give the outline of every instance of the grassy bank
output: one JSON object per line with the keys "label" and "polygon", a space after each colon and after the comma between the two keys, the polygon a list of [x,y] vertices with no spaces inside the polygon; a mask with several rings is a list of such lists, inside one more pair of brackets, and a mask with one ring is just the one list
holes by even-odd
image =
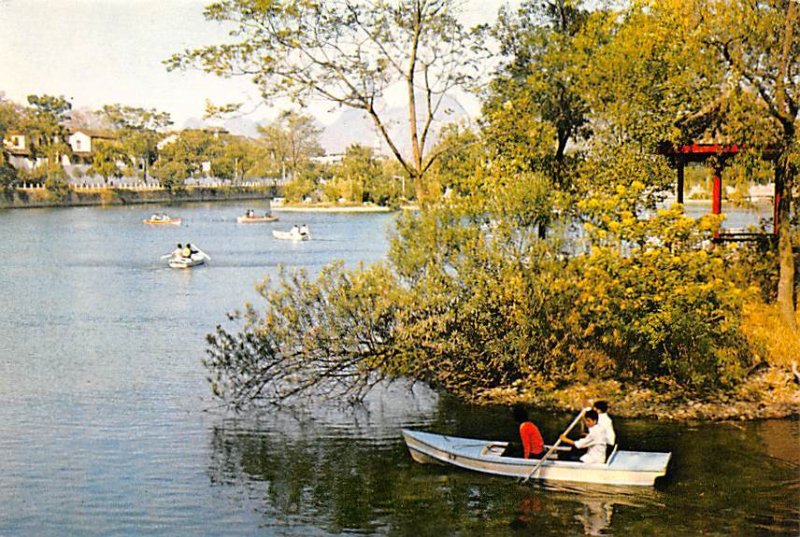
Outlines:
{"label": "grassy bank", "polygon": [[323,204],[308,204],[303,203],[299,204],[274,204],[271,209],[276,212],[305,212],[328,213],[384,213],[394,211],[391,207],[380,206],[371,204],[355,205]]}
{"label": "grassy bank", "polygon": [[735,389],[705,394],[689,394],[678,385],[656,384],[646,387],[612,380],[581,383],[549,390],[542,387],[519,387],[490,390],[480,395],[480,402],[487,404],[507,404],[522,403],[555,411],[576,412],[586,401],[607,400],[614,415],[622,417],[644,417],[663,420],[700,420],[721,421],[800,417],[800,384],[790,369],[781,367],[768,367],[758,369]]}
{"label": "grassy bank", "polygon": [[[754,364],[743,378],[734,386],[704,393],[691,392],[675,381],[665,378],[642,382],[577,378],[573,382],[558,386],[553,383],[525,385],[487,390],[478,396],[480,402],[490,404],[512,404],[518,402],[559,411],[573,412],[593,400],[608,400],[615,415],[623,417],[642,417],[671,420],[743,420],[800,417],[800,355],[800,332],[793,331],[783,326],[776,305],[754,303],[746,306],[742,331],[749,342],[757,351]],[[800,325],[800,311],[796,318]]]}
{"label": "grassy bank", "polygon": [[59,207],[103,206],[143,204],[163,204],[187,202],[199,202],[241,200],[263,200],[272,198],[272,190],[268,188],[230,187],[188,187],[179,191],[171,192],[163,189],[141,190],[108,188],[69,190],[61,195],[57,195],[45,189],[15,189],[0,196],[0,209],[13,209]]}

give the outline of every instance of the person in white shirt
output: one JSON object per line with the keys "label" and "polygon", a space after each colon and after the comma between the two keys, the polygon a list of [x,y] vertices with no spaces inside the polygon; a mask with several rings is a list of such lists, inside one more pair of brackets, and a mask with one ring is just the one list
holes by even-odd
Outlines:
{"label": "person in white shirt", "polygon": [[608,408],[608,403],[605,401],[598,401],[593,404],[593,409],[598,413],[598,425],[604,432],[606,438],[607,450],[607,457],[611,452],[616,442],[616,436],[612,420],[607,412]]}
{"label": "person in white shirt", "polygon": [[585,449],[587,452],[580,457],[581,462],[589,464],[600,464],[605,463],[606,457],[606,436],[605,431],[598,426],[598,413],[594,410],[589,410],[584,413],[584,423],[588,430],[587,435],[579,440],[573,440],[562,434],[560,438],[563,443],[574,446],[578,449]]}

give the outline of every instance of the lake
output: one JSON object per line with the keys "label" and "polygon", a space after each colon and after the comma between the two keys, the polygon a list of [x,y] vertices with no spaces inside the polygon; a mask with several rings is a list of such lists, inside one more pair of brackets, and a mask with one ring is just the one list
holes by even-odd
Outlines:
{"label": "lake", "polygon": [[[626,449],[674,452],[669,475],[654,488],[520,485],[514,481],[413,463],[400,438],[401,427],[416,427],[461,436],[513,439],[516,427],[507,408],[469,406],[419,386],[391,385],[353,410],[327,405],[235,415],[227,414],[210,394],[203,366],[205,336],[226,319],[224,314],[258,298],[254,285],[265,276],[276,276],[280,265],[314,272],[337,258],[352,266],[385,258],[391,214],[280,214],[280,223],[237,225],[234,218],[246,208],[235,203],[168,206],[150,206],[0,211],[0,461],[0,537],[12,536],[339,535],[555,535],[798,535],[800,531],[800,429],[797,420],[718,424],[615,419],[619,441]],[[212,256],[208,265],[185,271],[169,269],[160,256],[188,240]],[[533,411],[532,415],[547,439],[554,439],[573,417]],[[271,229],[288,229],[294,224],[309,224],[314,241],[295,243],[272,239]],[[147,227],[141,220],[160,209],[185,220],[182,226]]]}

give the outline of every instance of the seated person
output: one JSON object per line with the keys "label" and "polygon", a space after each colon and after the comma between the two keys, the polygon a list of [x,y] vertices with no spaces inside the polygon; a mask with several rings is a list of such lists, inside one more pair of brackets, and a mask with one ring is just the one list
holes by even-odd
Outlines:
{"label": "seated person", "polygon": [[584,413],[583,419],[588,431],[586,436],[578,440],[573,440],[562,434],[560,438],[563,443],[574,446],[577,450],[566,457],[561,457],[574,460],[578,458],[581,462],[593,464],[605,463],[606,457],[606,438],[605,431],[598,426],[598,413],[594,410],[589,410]]}
{"label": "seated person", "polygon": [[514,444],[510,444],[506,451],[505,456],[513,457],[532,458],[539,458],[544,455],[544,443],[541,435],[537,427],[530,421],[527,410],[522,405],[515,405],[512,410],[515,421],[519,424],[519,430],[521,446]]}
{"label": "seated person", "polygon": [[598,425],[604,432],[606,439],[606,457],[610,456],[616,443],[616,436],[612,420],[608,414],[608,403],[605,401],[598,401],[594,403],[592,408],[598,413]]}

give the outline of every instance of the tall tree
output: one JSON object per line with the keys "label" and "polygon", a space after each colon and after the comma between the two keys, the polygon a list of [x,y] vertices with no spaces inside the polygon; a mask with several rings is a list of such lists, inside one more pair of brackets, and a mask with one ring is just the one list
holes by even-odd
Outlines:
{"label": "tall tree", "polygon": [[503,105],[511,98],[518,98],[526,104],[524,115],[539,119],[552,127],[553,135],[552,158],[558,166],[564,161],[567,144],[570,140],[578,141],[588,133],[589,111],[581,83],[589,55],[585,47],[586,28],[591,15],[580,0],[556,0],[540,1],[526,0],[515,13],[507,7],[502,8],[494,34],[500,41],[502,53],[510,59],[501,70],[501,76],[494,81],[495,102],[501,96]]}
{"label": "tall tree", "polygon": [[118,131],[121,148],[133,159],[135,165],[141,164],[143,168],[143,174],[145,183],[148,179],[149,168],[155,163],[158,156],[157,144],[163,135],[158,132],[172,124],[169,113],[137,107],[124,106],[120,104],[103,106],[102,112],[105,117]]}
{"label": "tall tree", "polygon": [[[750,125],[748,140],[756,151],[770,149],[777,152],[776,181],[784,187],[778,210],[778,239],[780,274],[778,288],[778,302],[784,319],[790,327],[796,328],[794,300],[795,260],[792,252],[791,221],[800,155],[798,148],[797,120],[800,109],[800,16],[798,2],[792,0],[736,1],[706,0],[702,3],[704,41],[715,50],[727,69],[726,84],[734,86],[754,97],[762,106],[762,115],[766,115],[778,126],[780,135],[775,139],[760,139]],[[727,87],[720,87],[719,92],[727,91]]]}
{"label": "tall tree", "polygon": [[70,154],[70,148],[67,142],[68,131],[65,124],[69,117],[72,104],[62,96],[58,97],[46,95],[29,95],[27,99],[32,109],[31,113],[26,115],[22,127],[30,137],[32,155],[35,159],[44,161],[44,165],[40,167],[44,175],[44,179],[63,193],[65,186],[65,173],[61,164],[61,156]]}
{"label": "tall tree", "polygon": [[[2,94],[0,94],[0,140],[4,140],[9,130],[17,128],[21,120],[21,111],[16,104],[3,98]],[[11,166],[8,151],[4,143],[0,147],[0,191],[5,191],[11,188],[17,179],[17,174],[15,169]]]}
{"label": "tall tree", "polygon": [[294,179],[304,163],[310,158],[324,153],[319,141],[320,128],[316,127],[313,117],[293,111],[288,110],[281,113],[278,118],[268,125],[258,127],[263,142],[269,152],[273,155],[273,159],[280,165],[281,174],[283,179],[289,178]]}
{"label": "tall tree", "polygon": [[88,170],[88,174],[97,174],[103,177],[105,184],[108,184],[109,178],[114,177],[121,177],[122,173],[117,162],[126,156],[117,140],[96,140],[92,156],[92,163]]}
{"label": "tall tree", "polygon": [[[286,95],[299,102],[309,98],[321,98],[329,102],[361,110],[368,115],[394,155],[414,183],[418,199],[424,200],[427,195],[424,176],[439,154],[428,149],[434,121],[444,113],[444,97],[453,90],[470,85],[478,73],[477,53],[480,49],[477,34],[466,31],[458,20],[457,3],[452,0],[406,0],[374,3],[356,0],[270,0],[255,2],[251,0],[223,0],[209,5],[204,12],[208,20],[234,24],[236,29],[230,33],[241,40],[178,53],[165,62],[170,69],[194,66],[221,76],[250,75],[265,99]],[[400,141],[391,132],[382,101],[389,89],[399,85],[405,89],[410,154],[404,154]]]}
{"label": "tall tree", "polygon": [[[504,60],[489,88],[483,110],[483,133],[495,166],[502,166],[508,174],[534,172],[546,177],[556,192],[569,193],[574,189],[576,167],[580,163],[582,151],[567,151],[569,142],[581,148],[590,134],[590,110],[586,94],[590,63],[593,54],[605,37],[602,13],[590,13],[581,0],[526,0],[515,10],[504,6],[492,34],[498,39]],[[553,218],[542,214],[539,223],[539,237],[544,238]],[[570,210],[572,203],[566,203],[556,209]]]}

